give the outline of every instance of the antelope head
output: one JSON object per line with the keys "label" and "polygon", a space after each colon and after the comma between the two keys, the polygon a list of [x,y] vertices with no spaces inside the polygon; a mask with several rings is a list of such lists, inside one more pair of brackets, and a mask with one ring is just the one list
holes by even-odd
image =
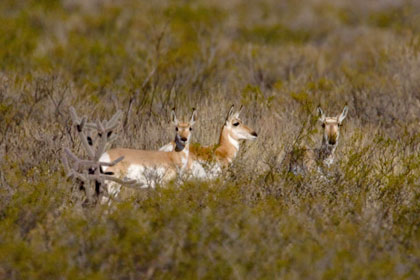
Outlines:
{"label": "antelope head", "polygon": [[197,113],[195,108],[193,108],[193,110],[190,121],[188,122],[180,122],[177,118],[175,112],[175,108],[173,108],[171,114],[171,118],[173,125],[174,123],[176,133],[175,140],[176,145],[175,150],[176,151],[182,151],[185,147],[186,145],[190,143],[192,127],[195,123],[196,121],[196,117]]}
{"label": "antelope head", "polygon": [[234,105],[232,105],[227,116],[225,123],[225,128],[227,128],[229,132],[230,137],[231,137],[236,140],[255,140],[258,136],[256,132],[247,126],[243,123],[239,116],[243,108],[243,106],[241,106],[240,110],[236,112],[234,112]]}
{"label": "antelope head", "polygon": [[340,133],[340,128],[342,125],[343,120],[346,118],[348,110],[348,106],[345,106],[341,114],[337,116],[333,117],[326,117],[324,112],[319,106],[317,109],[319,116],[319,120],[322,124],[323,130],[323,143],[330,147],[334,148],[337,145]]}

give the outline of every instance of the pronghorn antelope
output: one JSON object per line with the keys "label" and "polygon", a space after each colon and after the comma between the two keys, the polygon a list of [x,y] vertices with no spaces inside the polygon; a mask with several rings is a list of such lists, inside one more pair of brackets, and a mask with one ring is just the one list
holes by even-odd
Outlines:
{"label": "pronghorn antelope", "polygon": [[[223,168],[227,167],[235,158],[239,150],[240,144],[240,140],[253,140],[257,138],[257,133],[243,123],[239,116],[243,108],[242,106],[239,111],[234,112],[234,105],[232,105],[227,116],[219,138],[219,143],[211,146],[202,146],[197,143],[191,144],[190,149],[190,156],[188,166],[192,176],[194,177],[206,179],[213,178],[219,175]],[[173,141],[160,148],[161,151],[171,151],[176,147],[176,143]]]}
{"label": "pronghorn antelope", "polygon": [[[103,172],[110,174],[114,174],[118,176],[137,180],[144,187],[155,187],[156,183],[165,183],[175,178],[178,171],[182,173],[187,166],[189,154],[189,144],[191,137],[192,127],[196,120],[196,112],[194,108],[191,118],[189,122],[179,122],[173,109],[171,113],[172,122],[176,128],[175,147],[174,151],[169,152],[145,150],[125,149],[118,148],[109,150],[100,157],[100,162],[111,162],[123,156],[123,160],[114,166],[107,167],[103,166]],[[112,185],[108,187],[108,193],[114,196],[118,194],[120,187]]]}
{"label": "pronghorn antelope", "polygon": [[319,106],[317,109],[319,116],[319,120],[321,123],[323,130],[323,135],[321,147],[316,149],[311,149],[306,147],[297,149],[288,154],[285,159],[288,164],[288,168],[289,172],[293,172],[295,174],[300,174],[309,171],[315,170],[322,171],[322,167],[327,165],[328,169],[333,163],[335,158],[334,154],[337,147],[338,141],[343,120],[346,118],[348,110],[348,106],[345,106],[341,114],[334,117],[326,117],[324,112]]}

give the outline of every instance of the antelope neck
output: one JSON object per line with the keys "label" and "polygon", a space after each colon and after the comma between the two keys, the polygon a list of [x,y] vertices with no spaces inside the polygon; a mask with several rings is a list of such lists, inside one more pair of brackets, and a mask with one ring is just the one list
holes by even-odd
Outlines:
{"label": "antelope neck", "polygon": [[324,161],[325,160],[334,156],[334,154],[337,144],[333,146],[329,145],[328,144],[324,137],[322,143],[321,147],[319,151],[319,158]]}
{"label": "antelope neck", "polygon": [[237,153],[239,150],[239,141],[230,135],[230,131],[224,126],[221,133],[219,141],[219,145],[218,150],[224,150],[226,154],[228,162],[229,161],[230,162],[235,158]]}
{"label": "antelope neck", "polygon": [[185,169],[186,168],[188,164],[189,152],[189,144],[186,144],[186,148],[185,148],[180,152],[184,154],[181,159],[182,165],[182,169]]}
{"label": "antelope neck", "polygon": [[175,143],[174,151],[178,153],[180,153],[181,156],[182,168],[185,168],[187,165],[189,153],[189,143],[183,143],[180,141],[179,140],[177,136],[175,138],[174,145]]}

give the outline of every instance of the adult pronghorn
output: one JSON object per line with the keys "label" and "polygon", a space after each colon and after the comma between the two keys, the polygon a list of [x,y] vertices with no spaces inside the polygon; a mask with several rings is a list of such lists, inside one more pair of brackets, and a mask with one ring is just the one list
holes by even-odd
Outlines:
{"label": "adult pronghorn", "polygon": [[[253,140],[257,138],[257,133],[243,123],[239,116],[244,106],[241,106],[240,111],[234,112],[234,105],[232,105],[226,118],[220,134],[219,143],[211,146],[202,146],[197,143],[191,144],[190,148],[189,169],[193,177],[208,179],[214,178],[220,174],[223,168],[228,166],[235,159],[240,147],[240,140]],[[176,146],[175,142],[173,141],[160,148],[161,151],[172,151]]]}
{"label": "adult pronghorn", "polygon": [[317,109],[319,116],[319,120],[321,123],[323,130],[323,136],[320,148],[312,149],[306,147],[297,149],[288,154],[285,159],[288,166],[288,170],[296,174],[301,174],[308,171],[314,171],[312,170],[322,171],[323,166],[329,167],[333,164],[335,157],[334,153],[337,147],[338,141],[343,120],[346,118],[348,110],[348,106],[345,106],[341,114],[334,117],[326,117],[324,112],[319,106]]}
{"label": "adult pronghorn", "polygon": [[[165,183],[175,178],[178,171],[181,173],[187,168],[189,153],[189,144],[191,137],[192,127],[196,120],[196,111],[194,108],[191,118],[189,122],[179,122],[175,114],[174,108],[171,113],[172,122],[176,128],[175,147],[174,151],[169,152],[129,149],[124,149],[118,148],[109,150],[101,156],[99,162],[111,162],[123,156],[123,160],[114,166],[110,167],[103,166],[103,172],[112,173],[118,176],[136,180],[145,187],[155,187],[156,183]],[[114,196],[118,194],[120,187],[111,184],[108,188],[108,193]]]}

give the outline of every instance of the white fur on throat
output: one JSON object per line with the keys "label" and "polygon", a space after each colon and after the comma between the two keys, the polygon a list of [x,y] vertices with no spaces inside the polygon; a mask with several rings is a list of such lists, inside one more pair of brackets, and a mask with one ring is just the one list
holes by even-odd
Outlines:
{"label": "white fur on throat", "polygon": [[236,149],[235,154],[236,156],[236,153],[239,149],[239,141],[238,141],[230,136],[230,134],[228,134],[228,139],[229,141],[235,148]]}
{"label": "white fur on throat", "polygon": [[332,156],[330,156],[324,160],[324,162],[327,166],[328,168],[332,165],[334,161],[334,157]]}
{"label": "white fur on throat", "polygon": [[182,170],[185,170],[187,167],[188,162],[189,150],[185,151],[185,150],[181,152],[185,154],[184,155],[181,159],[182,165]]}

